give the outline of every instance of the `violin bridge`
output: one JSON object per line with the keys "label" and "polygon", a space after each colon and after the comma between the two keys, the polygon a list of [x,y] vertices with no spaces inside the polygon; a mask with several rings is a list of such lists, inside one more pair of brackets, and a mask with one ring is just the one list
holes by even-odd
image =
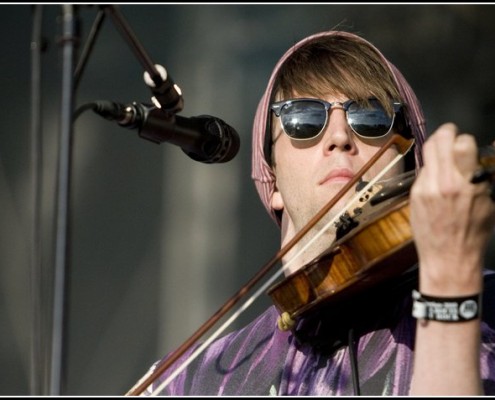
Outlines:
{"label": "violin bridge", "polygon": [[355,218],[362,213],[362,208],[358,207],[353,210],[353,215],[351,216],[347,211],[342,214],[339,219],[335,224],[336,230],[336,238],[337,240],[349,233],[352,229],[356,228],[359,224],[358,220]]}

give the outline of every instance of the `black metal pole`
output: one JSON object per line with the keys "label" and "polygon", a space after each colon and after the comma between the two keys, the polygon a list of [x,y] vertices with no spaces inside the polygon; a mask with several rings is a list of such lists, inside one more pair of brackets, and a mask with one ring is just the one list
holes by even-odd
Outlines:
{"label": "black metal pole", "polygon": [[43,51],[42,22],[43,5],[34,5],[33,10],[33,17],[31,47],[31,167],[32,189],[32,231],[30,269],[31,335],[30,370],[30,395],[37,395],[42,394],[43,371],[42,366],[43,362],[46,358],[42,346],[44,335],[42,328],[43,300],[41,294],[41,286],[42,276],[40,242],[40,211],[41,189],[41,168],[42,164],[41,155],[41,99],[40,95],[41,81],[41,55]]}
{"label": "black metal pole", "polygon": [[74,72],[75,50],[78,40],[77,6],[66,4],[62,6],[62,35],[60,39],[63,60],[62,71],[62,83],[59,156],[57,189],[56,241],[55,258],[53,312],[53,322],[51,356],[50,395],[54,396],[64,394],[66,382],[66,337],[67,313],[69,294],[68,285],[70,281],[69,248],[69,231],[70,178],[72,145],[72,134],[73,126],[72,119],[74,99]]}

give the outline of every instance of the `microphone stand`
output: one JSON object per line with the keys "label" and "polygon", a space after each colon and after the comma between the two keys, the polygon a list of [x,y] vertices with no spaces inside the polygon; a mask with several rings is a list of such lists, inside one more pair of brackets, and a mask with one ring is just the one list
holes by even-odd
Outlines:
{"label": "microphone stand", "polygon": [[163,83],[162,78],[155,65],[145,51],[142,45],[138,41],[130,26],[127,22],[118,8],[113,5],[105,5],[101,8],[111,17],[117,28],[128,44],[140,63],[149,74],[153,82],[158,86]]}
{"label": "microphone stand", "polygon": [[[150,87],[155,87],[155,92],[152,88],[153,93],[156,93],[152,99],[157,107],[169,113],[176,113],[182,110],[183,106],[183,98],[179,87],[175,84],[166,71],[164,71],[165,77],[158,70],[156,64],[153,63],[141,44],[140,44],[131,28],[118,8],[114,5],[106,5],[101,7],[112,19],[117,28],[145,70],[151,82],[146,81],[146,73],[145,76],[145,82]],[[172,98],[168,97],[171,91],[177,94]]]}
{"label": "microphone stand", "polygon": [[56,235],[53,312],[53,322],[51,356],[50,395],[56,396],[62,393],[66,383],[66,364],[67,358],[64,350],[67,342],[64,333],[66,325],[66,313],[68,298],[65,288],[70,281],[69,277],[70,271],[68,260],[69,250],[69,233],[68,226],[70,198],[70,171],[72,151],[71,147],[72,141],[72,119],[74,99],[74,82],[73,78],[75,54],[75,49],[78,39],[78,23],[77,6],[65,4],[62,7],[62,35],[61,39],[63,60],[62,69],[62,84],[59,155],[58,166],[57,196]]}
{"label": "microphone stand", "polygon": [[43,370],[41,366],[46,359],[43,350],[43,339],[45,334],[42,328],[41,317],[43,310],[43,300],[41,294],[42,270],[41,272],[40,230],[41,168],[42,164],[41,155],[41,103],[40,99],[41,79],[41,57],[43,50],[43,39],[41,30],[43,13],[42,5],[34,5],[33,10],[33,23],[31,45],[31,167],[32,189],[32,221],[30,283],[31,294],[30,298],[31,310],[31,341],[30,364],[30,391],[31,395],[39,394],[42,386]]}
{"label": "microphone stand", "polygon": [[[83,53],[84,57],[75,70],[75,48],[79,40],[79,20],[77,6],[69,4],[62,4],[62,35],[60,41],[63,51],[60,135],[57,186],[56,233],[55,256],[51,355],[49,393],[53,396],[61,395],[65,391],[66,383],[67,356],[66,351],[67,340],[65,332],[68,325],[68,315],[70,272],[69,258],[70,230],[69,220],[70,192],[70,175],[72,159],[72,143],[75,93],[79,82],[82,71],[99,29],[103,20],[103,14],[99,13],[95,25],[95,30],[90,37],[90,43]],[[137,40],[130,27],[115,5],[105,5],[100,8],[110,15],[156,87],[159,88],[165,83],[172,86],[172,81],[165,82],[158,70]],[[182,108],[182,97],[180,102],[166,111],[177,112]]]}

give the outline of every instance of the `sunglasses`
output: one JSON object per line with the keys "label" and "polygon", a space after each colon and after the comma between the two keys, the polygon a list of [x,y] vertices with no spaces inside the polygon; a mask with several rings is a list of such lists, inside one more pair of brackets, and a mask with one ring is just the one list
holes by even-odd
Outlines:
{"label": "sunglasses", "polygon": [[377,99],[373,98],[368,99],[369,105],[365,106],[360,104],[354,100],[348,100],[344,102],[328,102],[320,99],[304,98],[276,102],[271,105],[271,109],[280,120],[284,131],[291,139],[298,140],[307,140],[315,138],[322,133],[329,119],[329,109],[337,105],[346,112],[346,116],[347,122],[355,134],[361,138],[370,139],[375,139],[382,138],[390,132],[393,126],[396,113],[400,111],[402,104],[397,102],[392,103],[394,112],[391,116]]}

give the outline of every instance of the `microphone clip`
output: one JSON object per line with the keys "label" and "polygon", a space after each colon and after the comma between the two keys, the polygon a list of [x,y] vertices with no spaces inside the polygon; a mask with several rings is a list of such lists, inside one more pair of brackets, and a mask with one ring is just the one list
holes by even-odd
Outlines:
{"label": "microphone clip", "polygon": [[181,89],[173,80],[168,74],[165,68],[161,65],[155,63],[155,68],[159,75],[151,76],[148,71],[144,72],[143,77],[146,84],[151,90],[153,94],[152,101],[155,106],[167,112],[176,113],[180,112],[183,109],[184,103]]}

